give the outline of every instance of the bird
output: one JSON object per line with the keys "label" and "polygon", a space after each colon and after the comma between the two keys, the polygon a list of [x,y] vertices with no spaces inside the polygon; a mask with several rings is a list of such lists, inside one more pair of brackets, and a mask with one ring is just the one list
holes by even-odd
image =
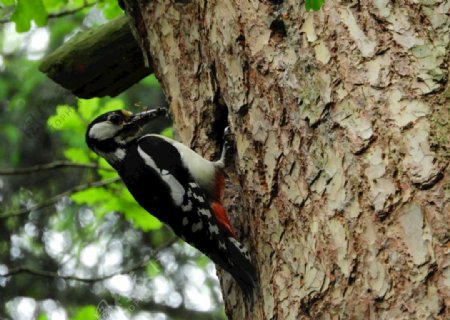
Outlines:
{"label": "bird", "polygon": [[251,305],[259,289],[257,271],[247,250],[237,239],[222,202],[224,186],[224,170],[226,158],[230,148],[229,143],[225,142],[220,159],[216,161],[209,161],[185,145],[173,139],[157,134],[143,134],[143,127],[153,119],[167,115],[167,109],[159,108],[134,114],[127,110],[114,110],[98,116],[88,126],[86,132],[86,142],[88,147],[104,159],[116,170],[131,194],[140,206],[164,223],[171,227],[174,233],[206,255],[216,264],[232,275]]}

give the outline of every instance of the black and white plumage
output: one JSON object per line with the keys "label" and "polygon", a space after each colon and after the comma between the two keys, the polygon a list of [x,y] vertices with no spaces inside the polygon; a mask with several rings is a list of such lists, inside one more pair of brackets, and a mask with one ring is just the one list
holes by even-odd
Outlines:
{"label": "black and white plumage", "polygon": [[117,171],[136,201],[145,209],[173,229],[176,234],[208,256],[216,263],[232,275],[251,302],[258,287],[257,274],[248,254],[241,244],[236,239],[234,233],[220,199],[223,189],[223,172],[225,151],[219,161],[208,161],[183,144],[169,138],[154,134],[141,135],[141,128],[150,120],[166,113],[163,108],[134,115],[126,110],[113,111],[97,117],[88,127],[85,140],[90,148],[108,161]]}

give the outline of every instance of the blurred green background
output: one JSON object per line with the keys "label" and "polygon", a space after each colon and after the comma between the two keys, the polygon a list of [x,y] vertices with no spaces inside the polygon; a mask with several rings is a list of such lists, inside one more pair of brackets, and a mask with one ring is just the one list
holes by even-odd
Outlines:
{"label": "blurred green background", "polygon": [[[88,150],[84,140],[86,125],[96,116],[109,110],[125,108],[136,112],[146,107],[165,106],[164,97],[154,76],[149,76],[119,96],[112,98],[78,99],[38,71],[39,60],[78,32],[106,22],[111,19],[123,14],[116,1],[46,0],[0,0],[0,246],[0,319],[79,320],[102,319],[226,319],[214,266],[208,259],[190,246],[175,238],[171,231],[137,205],[107,163]],[[171,136],[172,132],[166,120],[152,126],[149,130]],[[63,168],[49,170],[34,166],[62,162]],[[27,173],[18,169],[32,167]],[[101,187],[90,187],[99,182]]]}

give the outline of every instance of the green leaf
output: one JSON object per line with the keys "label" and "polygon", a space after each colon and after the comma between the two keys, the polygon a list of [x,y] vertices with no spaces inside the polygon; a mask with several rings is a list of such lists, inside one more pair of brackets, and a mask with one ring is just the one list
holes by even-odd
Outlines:
{"label": "green leaf", "polygon": [[110,20],[115,18],[123,14],[123,10],[118,6],[118,1],[114,0],[115,1],[109,1],[103,8],[103,13],[106,18]]}
{"label": "green leaf", "polygon": [[111,212],[120,212],[124,214],[125,219],[133,223],[135,227],[145,231],[161,229],[162,223],[157,219],[151,215],[138,204],[129,192],[124,186],[119,186],[121,187],[108,189],[104,188],[92,188],[75,193],[70,197],[76,204],[85,204],[95,209],[94,211],[97,216],[102,217]]}
{"label": "green leaf", "polygon": [[80,117],[79,113],[75,111],[75,109],[67,105],[59,105],[56,109],[56,114],[50,117],[47,121],[47,127],[50,132],[59,131],[62,136],[64,141],[68,147],[86,148],[84,139],[87,123]]}
{"label": "green leaf", "polygon": [[61,39],[65,37],[75,29],[80,26],[76,23],[76,19],[53,19],[51,25],[49,29],[51,31],[50,34],[50,39],[49,48],[55,48],[56,46],[60,46],[60,43]]}
{"label": "green leaf", "polygon": [[127,220],[133,223],[134,227],[140,229],[144,231],[158,230],[162,227],[162,223],[156,218],[141,207],[136,203],[134,205],[129,207],[129,208],[124,214]]}
{"label": "green leaf", "polygon": [[72,194],[71,198],[75,203],[82,204],[86,204],[92,206],[97,205],[101,203],[106,203],[112,200],[112,196],[111,192],[104,188],[92,188],[84,190]]}
{"label": "green leaf", "polygon": [[90,305],[80,308],[74,316],[69,319],[71,320],[95,320],[99,319],[99,316],[96,307],[92,305]]}
{"label": "green leaf", "polygon": [[0,124],[0,135],[4,135],[3,142],[5,146],[12,146],[9,148],[4,148],[0,149],[0,158],[7,161],[13,165],[17,165],[20,158],[20,148],[13,148],[11,147],[19,145],[19,140],[23,134],[18,127],[12,124]]}
{"label": "green leaf", "polygon": [[8,93],[10,84],[8,83],[6,79],[0,79],[0,100],[5,100]]}
{"label": "green leaf", "polygon": [[20,134],[19,129],[18,127],[11,124],[2,124],[2,127],[0,128],[0,132],[6,135],[8,139],[12,144],[16,144],[18,141]]}
{"label": "green leaf", "polygon": [[152,74],[141,80],[140,83],[145,85],[147,86],[154,87],[156,88],[160,86],[160,84],[154,73],[152,73]]}
{"label": "green leaf", "polygon": [[64,129],[78,129],[85,126],[83,124],[80,120],[76,115],[74,108],[68,105],[58,105],[56,109],[56,114],[48,118],[47,122],[47,126],[50,131],[56,131]]}
{"label": "green leaf", "polygon": [[212,261],[209,258],[204,255],[199,255],[197,259],[196,258],[196,263],[200,268],[204,268]]}
{"label": "green leaf", "polygon": [[0,3],[6,6],[11,6],[15,4],[15,0],[0,0]]}
{"label": "green leaf", "polygon": [[160,133],[160,134],[164,136],[169,138],[173,138],[173,127],[169,127],[165,129]]}
{"label": "green leaf", "polygon": [[162,223],[156,218],[150,214],[139,205],[127,189],[124,187],[121,192],[117,197],[118,202],[117,204],[120,209],[115,209],[124,213],[126,220],[133,222],[134,226],[143,230],[143,231],[156,230],[162,228]]}
{"label": "green leaf", "polygon": [[115,98],[105,99],[94,98],[89,100],[83,99],[78,99],[78,111],[82,118],[89,122],[93,120],[96,117],[107,112],[120,109],[124,109],[124,104],[123,100]]}
{"label": "green leaf", "polygon": [[150,278],[153,278],[158,275],[161,274],[162,270],[158,263],[152,260],[147,264],[146,271],[147,273]]}
{"label": "green leaf", "polygon": [[85,147],[84,149],[80,148],[69,148],[64,150],[64,156],[69,160],[79,163],[90,163],[89,152]]}
{"label": "green leaf", "polygon": [[310,10],[316,11],[320,10],[325,0],[305,0],[305,9],[308,11],[312,11]]}
{"label": "green leaf", "polygon": [[110,111],[116,110],[125,109],[125,105],[123,100],[122,99],[112,98],[107,101],[104,106],[100,109],[98,115],[103,114]]}
{"label": "green leaf", "polygon": [[41,313],[38,317],[37,320],[48,320],[48,319],[47,315]]}
{"label": "green leaf", "polygon": [[17,4],[14,12],[11,17],[11,21],[14,21],[16,24],[16,32],[25,32],[29,30],[31,26],[31,21],[34,20],[37,25],[41,27],[47,25],[47,11],[42,1],[43,0],[17,0]]}
{"label": "green leaf", "polygon": [[100,99],[98,98],[95,98],[91,99],[78,99],[78,111],[82,118],[83,118],[90,121],[94,117],[95,111],[99,108],[100,104]]}
{"label": "green leaf", "polygon": [[[108,179],[119,176],[115,170],[110,171],[108,170],[101,170],[101,169],[97,171],[102,178],[103,179]],[[103,158],[101,158],[96,155],[95,156],[98,160],[99,167],[104,168],[112,168],[110,164]],[[93,158],[92,155],[91,158]]]}
{"label": "green leaf", "polygon": [[47,10],[60,10],[66,5],[68,1],[66,0],[43,0],[43,2]]}

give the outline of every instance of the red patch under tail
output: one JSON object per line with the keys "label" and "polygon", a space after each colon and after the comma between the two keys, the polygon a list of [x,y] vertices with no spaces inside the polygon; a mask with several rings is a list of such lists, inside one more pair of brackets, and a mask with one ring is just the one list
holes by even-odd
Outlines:
{"label": "red patch under tail", "polygon": [[234,237],[236,237],[234,232],[232,228],[228,217],[225,209],[219,202],[215,201],[211,203],[211,208],[219,224],[222,229],[227,231]]}

